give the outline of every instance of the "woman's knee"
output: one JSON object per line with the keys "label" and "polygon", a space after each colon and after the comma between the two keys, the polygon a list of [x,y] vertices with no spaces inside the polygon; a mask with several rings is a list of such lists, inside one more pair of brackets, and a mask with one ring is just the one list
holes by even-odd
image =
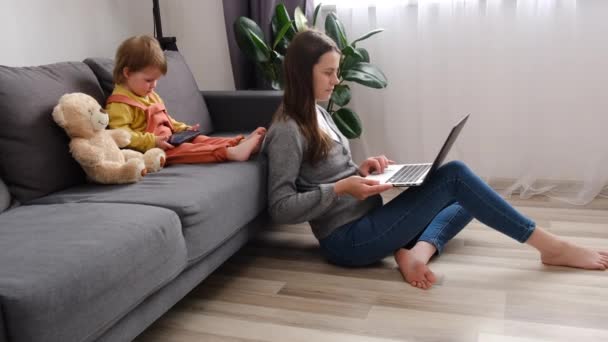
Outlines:
{"label": "woman's knee", "polygon": [[465,171],[469,172],[470,170],[468,166],[463,162],[459,160],[453,160],[443,165],[441,168],[448,170],[450,170],[450,173]]}

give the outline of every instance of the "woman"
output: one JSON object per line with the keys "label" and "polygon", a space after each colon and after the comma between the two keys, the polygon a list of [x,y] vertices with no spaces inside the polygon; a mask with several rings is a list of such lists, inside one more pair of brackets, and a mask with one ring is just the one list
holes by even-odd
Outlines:
{"label": "woman", "polygon": [[328,113],[316,102],[328,100],[339,81],[337,76],[341,53],[333,41],[322,33],[310,30],[298,34],[289,45],[284,63],[285,89],[282,106],[276,113],[268,133],[265,150],[269,160],[269,208],[272,218],[279,223],[309,222],[324,254],[329,261],[344,266],[360,266],[372,264],[393,253],[404,279],[413,286],[427,290],[437,279],[427,264],[432,255],[441,253],[445,244],[474,218],[522,243],[528,244],[539,251],[541,260],[545,264],[604,270],[608,267],[608,252],[591,250],[566,241],[537,226],[534,222],[520,214],[488,186],[462,162],[450,162],[437,169],[423,186],[408,189],[384,206],[379,194],[392,186],[363,178],[371,172],[383,172],[385,167],[392,162],[384,156],[370,157],[359,166],[352,161],[348,141],[339,131]]}

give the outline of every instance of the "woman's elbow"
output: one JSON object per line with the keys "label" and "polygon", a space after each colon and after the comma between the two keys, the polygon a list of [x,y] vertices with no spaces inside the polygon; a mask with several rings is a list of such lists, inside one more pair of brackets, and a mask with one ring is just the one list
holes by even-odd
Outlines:
{"label": "woman's elbow", "polygon": [[275,203],[275,204],[269,206],[268,212],[269,212],[270,217],[274,223],[283,224],[289,224],[294,223],[294,219],[286,209],[279,203]]}
{"label": "woman's elbow", "polygon": [[284,224],[288,223],[283,212],[279,210],[277,210],[276,206],[271,206],[268,208],[268,212],[271,219],[274,223],[283,224]]}

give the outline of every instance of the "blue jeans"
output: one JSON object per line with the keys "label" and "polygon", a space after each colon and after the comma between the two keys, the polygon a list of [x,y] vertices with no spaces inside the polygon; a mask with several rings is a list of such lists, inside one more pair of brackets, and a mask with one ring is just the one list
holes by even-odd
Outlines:
{"label": "blue jeans", "polygon": [[372,211],[361,218],[337,228],[328,236],[320,241],[321,250],[331,262],[345,266],[362,266],[374,263],[393,253],[400,248],[413,246],[417,241],[425,241],[434,245],[440,254],[446,244],[474,218],[522,243],[526,241],[535,229],[535,223],[517,211],[464,164],[459,161],[452,161],[437,169],[422,186],[409,188],[387,204]]}

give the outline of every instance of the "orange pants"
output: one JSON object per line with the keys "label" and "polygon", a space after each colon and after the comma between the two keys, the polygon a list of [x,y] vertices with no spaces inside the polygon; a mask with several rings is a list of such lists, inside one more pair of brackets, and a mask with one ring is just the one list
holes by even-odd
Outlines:
{"label": "orange pants", "polygon": [[[245,138],[241,135],[229,138],[217,137],[209,137],[202,135],[198,135],[195,139],[188,143],[184,143],[165,151],[167,157],[166,164],[182,164],[222,162],[227,160],[227,148],[236,145]],[[132,99],[127,96],[119,94],[113,94],[108,98],[107,103],[124,103],[141,109],[145,112],[147,119],[147,123],[146,132],[152,133],[157,136],[167,136],[171,135],[174,129],[169,116],[162,101],[155,93],[149,94],[156,103],[149,106],[147,106]]]}
{"label": "orange pants", "polygon": [[167,159],[166,164],[183,164],[204,163],[221,162],[227,160],[227,148],[230,147],[235,146],[245,138],[241,135],[234,137],[227,138],[221,137],[211,137],[200,135],[190,142],[179,145],[172,149],[166,150]]}

